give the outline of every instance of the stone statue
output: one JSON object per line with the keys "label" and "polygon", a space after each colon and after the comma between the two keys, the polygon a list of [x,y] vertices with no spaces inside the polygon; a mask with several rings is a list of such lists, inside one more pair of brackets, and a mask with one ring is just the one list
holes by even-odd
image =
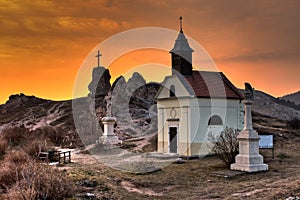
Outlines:
{"label": "stone statue", "polygon": [[245,100],[252,101],[254,101],[254,88],[252,88],[252,87],[249,83],[245,83]]}
{"label": "stone statue", "polygon": [[112,103],[111,96],[111,92],[108,92],[107,96],[105,96],[106,104],[107,112],[106,110],[106,115],[107,117],[111,117],[112,115]]}

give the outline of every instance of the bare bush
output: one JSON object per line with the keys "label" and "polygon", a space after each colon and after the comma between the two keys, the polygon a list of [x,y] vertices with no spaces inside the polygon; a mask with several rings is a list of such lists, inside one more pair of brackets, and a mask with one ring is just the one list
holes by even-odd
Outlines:
{"label": "bare bush", "polygon": [[218,136],[214,136],[211,132],[208,136],[208,140],[212,143],[213,147],[212,146],[211,152],[216,155],[219,158],[225,163],[228,168],[231,164],[235,162],[235,158],[238,153],[239,147],[239,143],[237,137],[239,130],[235,130],[231,128],[226,127]]}

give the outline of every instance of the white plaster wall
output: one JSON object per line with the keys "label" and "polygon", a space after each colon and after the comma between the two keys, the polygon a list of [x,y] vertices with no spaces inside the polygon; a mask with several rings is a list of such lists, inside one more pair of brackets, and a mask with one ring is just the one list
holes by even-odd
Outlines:
{"label": "white plaster wall", "polygon": [[165,87],[161,89],[159,96],[156,98],[159,99],[170,98],[170,93],[169,88],[170,90],[171,85],[174,85],[175,89],[175,93],[176,97],[183,97],[190,96],[190,95],[183,84],[181,82],[178,78],[178,77],[174,75],[175,76],[171,76],[167,77],[167,79],[164,84]]}
{"label": "white plaster wall", "polygon": [[[192,129],[191,140],[195,142],[207,141],[207,135],[210,131],[215,135],[219,134],[226,126],[231,127],[235,129],[241,129],[242,126],[240,112],[241,114],[239,100],[234,100],[226,99],[228,100],[220,99],[198,99],[198,105],[193,105],[193,108],[191,110],[191,116],[192,122],[191,120]],[[221,117],[223,122],[223,126],[208,126],[209,118],[214,115],[217,115]]]}
{"label": "white plaster wall", "polygon": [[[241,110],[241,104],[239,100],[221,99],[198,99],[198,102],[193,104],[191,110],[191,131],[190,135],[192,143],[198,143],[202,144],[199,150],[199,154],[206,154],[210,152],[209,145],[210,147],[210,143],[208,140],[208,135],[210,132],[215,136],[219,135],[226,126],[241,130],[243,126],[242,120],[243,116]],[[218,125],[210,126],[208,124],[209,118],[214,115],[217,115],[221,117],[223,124],[222,126]]]}

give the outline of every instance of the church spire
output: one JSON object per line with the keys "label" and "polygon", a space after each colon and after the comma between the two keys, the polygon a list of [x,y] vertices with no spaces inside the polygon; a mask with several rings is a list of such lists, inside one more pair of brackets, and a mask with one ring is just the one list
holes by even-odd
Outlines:
{"label": "church spire", "polygon": [[176,40],[173,48],[170,52],[172,56],[172,69],[175,70],[183,75],[192,75],[192,54],[194,51],[189,45],[189,44],[183,32],[182,27],[182,16],[179,17],[180,23],[180,31]]}

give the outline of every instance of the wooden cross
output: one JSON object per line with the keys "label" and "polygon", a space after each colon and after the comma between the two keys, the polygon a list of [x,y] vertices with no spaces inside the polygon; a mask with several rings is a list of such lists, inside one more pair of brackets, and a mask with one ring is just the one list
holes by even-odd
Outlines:
{"label": "wooden cross", "polygon": [[98,67],[100,67],[100,56],[102,56],[102,53],[101,55],[99,50],[98,49],[98,54],[96,56],[98,59]]}
{"label": "wooden cross", "polygon": [[184,32],[182,30],[182,21],[183,17],[181,16],[179,17],[180,23],[180,32]]}

